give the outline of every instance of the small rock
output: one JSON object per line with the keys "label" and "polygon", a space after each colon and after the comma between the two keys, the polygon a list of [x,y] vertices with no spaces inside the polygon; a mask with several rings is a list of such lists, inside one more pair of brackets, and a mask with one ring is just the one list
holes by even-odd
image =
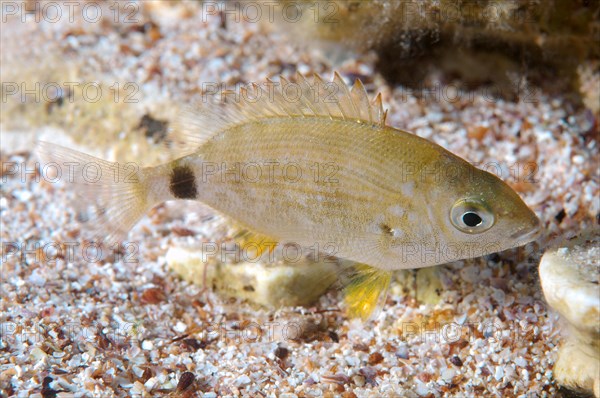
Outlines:
{"label": "small rock", "polygon": [[547,251],[542,257],[539,268],[540,281],[546,300],[569,324],[562,332],[563,338],[554,369],[554,374],[558,382],[566,387],[594,392],[596,397],[600,397],[600,347],[598,343],[600,336],[600,288],[598,281],[600,262],[598,248],[600,241],[600,232],[583,233],[579,238],[567,242],[563,247]]}
{"label": "small rock", "polygon": [[247,375],[241,375],[234,381],[234,385],[239,387],[242,386],[249,384],[250,384],[251,380]]}
{"label": "small rock", "polygon": [[463,361],[457,356],[455,355],[451,357],[449,361],[454,365],[458,367],[460,367],[463,365]]}
{"label": "small rock", "polygon": [[26,202],[30,200],[31,199],[33,195],[31,191],[27,190],[16,190],[12,192],[12,195],[18,200],[22,202]]}
{"label": "small rock", "polygon": [[174,327],[173,329],[177,332],[180,333],[184,333],[187,329],[187,325],[180,321],[178,321]]}
{"label": "small rock", "polygon": [[148,340],[144,340],[142,343],[142,348],[145,350],[152,350],[154,348],[153,343],[152,341]]}
{"label": "small rock", "polygon": [[441,377],[446,383],[450,383],[455,375],[456,373],[455,369],[447,368],[441,372]]}
{"label": "small rock", "polygon": [[504,376],[504,369],[500,366],[496,366],[494,377],[497,381],[501,381]]}

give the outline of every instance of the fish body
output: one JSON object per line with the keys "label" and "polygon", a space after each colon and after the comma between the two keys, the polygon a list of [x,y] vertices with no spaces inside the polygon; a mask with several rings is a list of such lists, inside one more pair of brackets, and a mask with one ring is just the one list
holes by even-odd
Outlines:
{"label": "fish body", "polygon": [[[319,117],[315,118],[272,118],[250,126],[244,125],[227,130],[208,142],[196,152],[176,161],[177,167],[189,169],[192,174],[195,196],[182,198],[199,200],[257,232],[281,241],[293,242],[306,247],[329,247],[338,256],[386,270],[429,266],[468,257],[474,257],[506,249],[517,243],[518,231],[523,229],[523,236],[537,225],[537,218],[504,183],[427,140],[397,129]],[[457,234],[448,216],[454,202],[467,198],[484,203],[495,200],[496,191],[504,194],[515,204],[512,211],[525,210],[522,225],[514,225],[504,238],[491,231],[486,235],[463,233]],[[510,212],[496,206],[501,214],[497,216],[501,229],[504,217],[511,218]],[[177,193],[171,192],[161,199],[178,199]],[[168,165],[165,173],[174,166]]]}
{"label": "fish body", "polygon": [[[292,242],[304,247],[318,248],[336,256],[361,264],[354,284],[350,284],[348,301],[355,314],[364,317],[372,312],[389,282],[389,270],[429,266],[500,251],[526,243],[534,238],[539,226],[537,217],[510,187],[494,175],[478,169],[434,143],[407,132],[386,125],[380,96],[372,103],[368,101],[364,88],[359,80],[350,91],[337,73],[329,86],[317,77],[312,86],[300,75],[297,88],[301,94],[294,102],[283,96],[291,83],[282,78],[281,87],[258,101],[242,100],[234,106],[208,106],[187,118],[187,153],[166,164],[138,170],[133,184],[83,184],[99,203],[109,236],[123,235],[153,205],[169,200],[198,200],[250,230],[279,242]],[[40,153],[49,159],[90,161],[85,155],[42,143]],[[97,160],[105,167],[116,167],[108,162]]]}

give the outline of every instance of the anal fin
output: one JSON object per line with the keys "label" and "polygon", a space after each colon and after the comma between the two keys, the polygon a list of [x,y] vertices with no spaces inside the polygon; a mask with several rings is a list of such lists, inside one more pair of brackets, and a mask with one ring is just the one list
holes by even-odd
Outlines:
{"label": "anal fin", "polygon": [[364,264],[355,264],[353,268],[350,278],[344,289],[344,296],[347,307],[348,316],[352,318],[360,318],[365,321],[375,316],[384,304],[387,296],[387,292],[392,276],[391,272],[372,267]]}

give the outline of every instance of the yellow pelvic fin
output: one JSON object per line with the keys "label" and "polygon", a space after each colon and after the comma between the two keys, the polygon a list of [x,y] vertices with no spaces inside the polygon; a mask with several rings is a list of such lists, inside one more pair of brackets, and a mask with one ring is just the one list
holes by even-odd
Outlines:
{"label": "yellow pelvic fin", "polygon": [[257,258],[267,251],[272,254],[278,241],[274,239],[262,234],[252,231],[241,226],[234,226],[234,232],[233,239],[239,244],[241,249],[250,257]]}
{"label": "yellow pelvic fin", "polygon": [[391,272],[372,267],[364,264],[356,264],[353,268],[353,273],[350,278],[350,282],[344,287],[345,301],[348,307],[348,316],[354,318],[360,317],[364,322],[376,314],[384,304],[387,296],[387,292],[391,279]]}

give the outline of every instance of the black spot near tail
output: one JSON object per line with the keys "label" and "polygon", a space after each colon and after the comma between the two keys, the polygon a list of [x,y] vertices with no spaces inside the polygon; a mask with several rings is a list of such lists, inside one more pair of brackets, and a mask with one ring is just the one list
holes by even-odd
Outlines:
{"label": "black spot near tail", "polygon": [[170,190],[174,197],[178,199],[195,199],[197,196],[197,189],[195,175],[193,169],[186,165],[182,166],[177,166],[173,168],[170,183]]}

